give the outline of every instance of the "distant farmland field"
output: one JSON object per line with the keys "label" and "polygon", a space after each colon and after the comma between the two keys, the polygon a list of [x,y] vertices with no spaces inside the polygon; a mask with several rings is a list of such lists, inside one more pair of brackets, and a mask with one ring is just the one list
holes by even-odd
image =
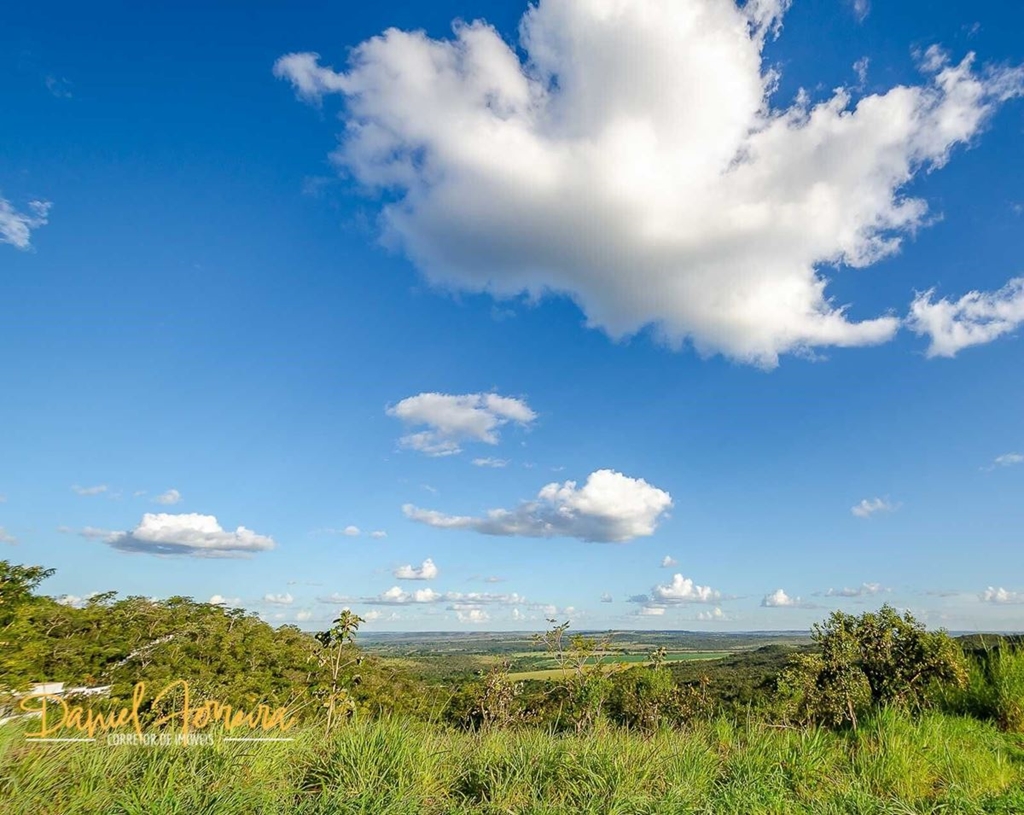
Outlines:
{"label": "distant farmland field", "polygon": [[[599,659],[605,670],[609,671],[620,665],[650,663],[650,656],[646,654],[610,654],[595,658],[591,663]],[[679,662],[710,661],[720,659],[730,655],[731,651],[708,651],[704,652],[679,652],[666,654],[665,662]],[[546,667],[536,669],[511,673],[509,678],[515,681],[559,679],[563,674],[562,669],[555,667]]]}

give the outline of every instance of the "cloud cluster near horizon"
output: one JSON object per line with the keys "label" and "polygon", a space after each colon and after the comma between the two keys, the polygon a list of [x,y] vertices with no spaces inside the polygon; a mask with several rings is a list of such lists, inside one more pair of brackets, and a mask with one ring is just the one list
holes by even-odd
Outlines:
{"label": "cloud cluster near horizon", "polygon": [[[588,323],[617,338],[651,327],[664,342],[772,368],[781,355],[832,346],[868,346],[890,341],[902,322],[890,312],[859,320],[827,296],[824,268],[867,267],[900,251],[903,238],[930,222],[928,205],[905,191],[921,173],[944,166],[956,147],[971,143],[1004,101],[1024,94],[1024,68],[976,67],[973,53],[956,63],[935,45],[921,56],[922,81],[854,99],[845,87],[814,104],[804,91],[788,106],[771,100],[779,75],[763,61],[764,42],[780,25],[789,0],[750,0],[741,6],[718,0],[543,0],[527,8],[518,31],[522,56],[486,22],[456,23],[450,41],[392,28],[354,48],[345,72],[323,66],[314,52],[281,56],[273,72],[292,83],[301,98],[318,104],[327,93],[344,96],[344,130],[333,161],[366,189],[387,194],[382,213],[385,242],[401,247],[431,282],[457,290],[486,291],[497,297],[568,295],[584,310]],[[949,355],[965,345],[991,340],[1018,324],[1015,282],[1003,292],[932,304],[928,293],[913,304],[911,327],[932,337],[931,355]],[[457,448],[455,440],[428,436],[410,443],[440,455]]]}
{"label": "cloud cluster near horizon", "polygon": [[603,469],[591,473],[581,488],[575,481],[553,482],[542,488],[535,500],[524,502],[514,509],[492,509],[482,516],[457,516],[420,508],[410,504],[403,505],[403,513],[410,519],[439,529],[465,529],[488,535],[532,537],[570,537],[591,542],[624,542],[654,533],[660,520],[673,504],[669,493],[653,486],[642,479],[629,477],[613,470]]}

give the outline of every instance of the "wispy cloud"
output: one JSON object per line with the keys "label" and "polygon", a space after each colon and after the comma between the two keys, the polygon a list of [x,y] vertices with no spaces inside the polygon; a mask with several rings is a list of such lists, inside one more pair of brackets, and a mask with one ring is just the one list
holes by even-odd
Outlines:
{"label": "wispy cloud", "polygon": [[483,458],[476,458],[472,460],[473,465],[480,467],[499,468],[504,468],[509,464],[509,460],[490,457]]}
{"label": "wispy cloud", "polygon": [[96,496],[108,492],[108,485],[100,485],[85,487],[75,485],[71,487],[72,491],[81,496]]}
{"label": "wispy cloud", "polygon": [[851,508],[851,513],[855,516],[861,518],[868,518],[878,513],[890,513],[895,511],[901,506],[897,503],[893,503],[887,499],[877,497],[872,499],[864,499]]}
{"label": "wispy cloud", "polygon": [[155,502],[165,505],[173,505],[179,503],[182,499],[181,493],[175,489],[169,489],[155,498]]}
{"label": "wispy cloud", "polygon": [[[511,421],[525,427],[535,420],[536,415],[524,400],[491,393],[483,393],[456,395],[437,393],[422,393],[402,400],[385,412],[410,426],[425,426],[425,430],[403,436],[400,441],[401,446],[433,456],[446,456],[460,453],[464,442],[479,442],[494,445],[499,442],[499,429]],[[477,459],[484,462],[492,459]]]}
{"label": "wispy cloud", "polygon": [[870,13],[871,8],[871,4],[870,0],[850,0],[851,5],[855,18],[860,22],[864,22]]}
{"label": "wispy cloud", "polygon": [[51,204],[45,201],[35,200],[28,202],[28,212],[21,212],[15,209],[8,200],[0,196],[0,243],[8,244],[25,251],[31,247],[31,232],[47,224]]}
{"label": "wispy cloud", "polygon": [[879,583],[862,583],[859,587],[853,588],[846,587],[839,589],[830,588],[824,592],[815,593],[820,596],[830,597],[853,598],[872,596],[889,591]]}
{"label": "wispy cloud", "polygon": [[1014,466],[1019,464],[1024,463],[1024,455],[1014,452],[1000,455],[995,458],[991,464],[981,469],[988,471],[992,471],[996,469]]}
{"label": "wispy cloud", "polygon": [[926,353],[928,357],[953,357],[966,348],[991,342],[1018,329],[1024,322],[1024,276],[1010,280],[1002,289],[991,292],[972,291],[953,301],[944,298],[933,303],[934,290],[927,291],[917,297],[912,304],[908,324],[914,332],[930,337],[930,344]]}
{"label": "wispy cloud", "polygon": [[62,99],[70,99],[73,95],[71,90],[72,85],[66,78],[53,75],[49,75],[44,78],[44,83],[47,89],[55,98]]}

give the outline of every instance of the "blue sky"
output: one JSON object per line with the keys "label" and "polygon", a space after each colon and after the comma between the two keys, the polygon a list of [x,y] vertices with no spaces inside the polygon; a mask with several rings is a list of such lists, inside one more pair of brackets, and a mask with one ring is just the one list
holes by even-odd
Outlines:
{"label": "blue sky", "polygon": [[949,629],[1024,629],[1024,313],[1023,8],[1004,2],[879,4],[772,0],[633,4],[544,0],[519,29],[525,4],[467,2],[221,5],[12,7],[0,12],[0,457],[0,558],[57,568],[45,590],[73,601],[95,591],[232,600],[273,620],[314,628],[349,604],[376,630],[540,628],[551,613],[581,628],[801,629],[836,607],[854,611],[888,601]]}

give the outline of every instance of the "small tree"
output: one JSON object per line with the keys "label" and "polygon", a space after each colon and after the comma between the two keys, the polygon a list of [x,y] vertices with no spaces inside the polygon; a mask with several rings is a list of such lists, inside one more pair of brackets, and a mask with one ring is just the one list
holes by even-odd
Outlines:
{"label": "small tree", "polygon": [[600,716],[609,688],[609,679],[601,663],[601,656],[608,650],[610,643],[607,637],[600,640],[578,634],[565,637],[571,622],[557,624],[556,620],[548,618],[553,628],[536,637],[553,656],[562,674],[561,690],[565,693],[566,711],[578,732],[592,726]]}
{"label": "small tree", "polygon": [[484,728],[502,728],[511,726],[523,718],[520,701],[523,689],[522,683],[515,682],[510,678],[511,664],[507,659],[487,673],[471,714],[472,718],[477,719]]}
{"label": "small tree", "polygon": [[[352,666],[361,664],[361,658],[357,655],[349,656],[355,647],[355,637],[359,627],[364,620],[346,607],[334,621],[330,629],[318,633],[314,636],[320,647],[316,655],[319,665],[326,673],[326,686],[318,690],[318,695],[324,698],[324,706],[327,710],[327,722],[326,729],[329,733],[340,711],[345,711],[349,717],[355,712],[355,702],[342,683],[343,670]],[[353,681],[358,683],[360,677],[356,676]]]}

